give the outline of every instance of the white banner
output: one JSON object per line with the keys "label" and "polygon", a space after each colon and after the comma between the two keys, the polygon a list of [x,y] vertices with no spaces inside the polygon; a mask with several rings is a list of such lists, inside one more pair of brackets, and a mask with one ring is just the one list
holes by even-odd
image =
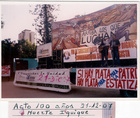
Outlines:
{"label": "white banner", "polygon": [[[99,53],[98,46],[93,46],[91,47],[83,47],[79,48],[67,49],[63,50],[64,59],[63,57],[63,59],[65,63],[68,62],[75,62],[90,61],[96,61],[101,60],[101,54]],[[137,57],[137,43],[136,45],[137,41],[135,40],[131,41],[127,41],[121,42],[120,48],[119,51],[120,59],[136,59]],[[112,60],[111,51],[109,47],[108,56],[108,60]]]}
{"label": "white banner", "polygon": [[40,89],[56,91],[63,92],[69,92],[71,89],[70,82],[70,78],[69,69],[43,69],[41,70],[24,70],[16,71],[15,76],[14,85],[24,87],[36,88]]}
{"label": "white banner", "polygon": [[109,37],[111,37],[111,33],[115,34],[115,31],[119,29],[119,28],[123,26],[124,22],[118,22],[116,23],[117,22],[113,23],[107,26],[100,26],[96,28],[93,30],[85,30],[81,32],[81,40],[80,45],[94,46],[100,42],[97,42],[101,39],[97,38],[98,37],[107,38],[109,41]]}
{"label": "white banner", "polygon": [[10,65],[4,65],[6,66],[2,66],[2,77],[10,77],[10,71],[11,73],[10,69]]}
{"label": "white banner", "polygon": [[118,89],[135,90],[137,90],[137,67],[128,67],[124,68],[82,68],[76,69],[76,86],[90,87],[101,88]]}
{"label": "white banner", "polygon": [[48,57],[52,56],[52,43],[48,43],[43,45],[37,46],[37,58],[41,58]]}

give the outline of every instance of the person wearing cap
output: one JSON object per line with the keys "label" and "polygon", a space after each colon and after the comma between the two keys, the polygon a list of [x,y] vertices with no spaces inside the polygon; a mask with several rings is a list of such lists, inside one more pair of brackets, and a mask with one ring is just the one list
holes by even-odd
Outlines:
{"label": "person wearing cap", "polygon": [[119,50],[120,42],[118,39],[117,40],[115,34],[112,34],[112,41],[111,39],[110,44],[111,52],[113,60],[113,65],[111,66],[120,66]]}

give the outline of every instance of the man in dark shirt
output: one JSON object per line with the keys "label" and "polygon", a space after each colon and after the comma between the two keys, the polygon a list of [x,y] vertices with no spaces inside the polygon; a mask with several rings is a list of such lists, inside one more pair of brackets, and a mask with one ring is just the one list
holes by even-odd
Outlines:
{"label": "man in dark shirt", "polygon": [[[103,67],[108,66],[108,49],[109,47],[106,39],[102,39],[101,44],[99,46],[99,51],[101,54],[102,63],[101,66],[105,66]],[[104,59],[105,57],[105,61],[104,63]]]}
{"label": "man in dark shirt", "polygon": [[118,39],[116,39],[116,37],[113,33],[112,38],[114,38],[110,41],[111,55],[112,53],[113,62],[113,66],[120,66],[119,52],[119,49],[120,43]]}

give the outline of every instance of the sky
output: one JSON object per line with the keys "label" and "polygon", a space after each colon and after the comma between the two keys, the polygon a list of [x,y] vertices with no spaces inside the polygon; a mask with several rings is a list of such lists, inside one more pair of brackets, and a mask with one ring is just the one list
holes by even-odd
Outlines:
{"label": "sky", "polygon": [[[35,32],[36,34],[35,27],[31,25],[34,23],[34,18],[37,17],[29,13],[30,12],[28,11],[32,9],[35,4],[36,3],[25,2],[27,3],[3,3],[1,6],[1,12],[2,20],[3,20],[5,24],[3,29],[1,29],[2,37],[1,39],[3,40],[4,39],[11,38],[12,41],[16,40],[16,42],[18,38],[18,34],[22,32],[23,30],[28,29]],[[66,2],[62,3],[58,2],[56,3],[52,2],[52,4],[58,4],[60,5],[59,10],[54,13],[57,17],[56,21],[67,20],[73,18],[77,15],[83,15],[92,13],[105,8],[114,4],[113,2]],[[32,7],[30,7],[31,5]]]}

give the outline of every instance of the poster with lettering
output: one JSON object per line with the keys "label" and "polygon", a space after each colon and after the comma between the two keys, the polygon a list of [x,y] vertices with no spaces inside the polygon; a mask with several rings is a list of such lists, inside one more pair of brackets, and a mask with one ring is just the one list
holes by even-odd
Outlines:
{"label": "poster with lettering", "polygon": [[[94,46],[90,47],[85,47],[77,48],[67,49],[63,50],[63,56],[64,54],[63,60],[65,63],[68,62],[73,62],[88,61],[96,61],[101,60],[101,53],[99,53],[99,51],[98,46]],[[120,59],[136,59],[137,57],[137,41],[135,40],[131,40],[133,41],[129,41],[121,42],[120,44],[119,51]],[[108,54],[108,60],[112,60],[111,51],[110,47],[109,49]]]}
{"label": "poster with lettering", "polygon": [[115,118],[115,102],[97,102],[99,101],[93,102],[95,101],[89,102],[80,102],[76,101],[78,102],[38,102],[9,102],[9,118],[20,118],[18,117],[27,118],[27,117],[34,118],[45,118],[43,117],[52,118],[94,118]]}
{"label": "poster with lettering", "polygon": [[137,90],[137,67],[119,67],[113,68],[114,67],[110,68],[80,68],[76,69],[76,86],[87,87],[101,88],[116,89],[134,90]]}
{"label": "poster with lettering", "polygon": [[[121,41],[122,42],[128,41],[137,40],[137,4],[115,4],[111,6],[104,9],[99,10],[99,11],[77,17],[70,19],[53,23],[52,30],[53,31],[52,44],[53,50],[71,49],[72,48],[85,47],[94,46],[98,45],[101,41],[100,39],[106,39],[109,43],[112,39],[112,36],[110,35],[114,34],[116,35],[116,39]],[[92,3],[94,4],[93,6],[96,4]]]}
{"label": "poster with lettering", "polygon": [[10,77],[10,71],[11,73],[10,69],[10,65],[6,65],[2,66],[2,77]]}
{"label": "poster with lettering", "polygon": [[48,57],[52,56],[52,43],[49,43],[45,44],[37,46],[37,58],[41,58]]}
{"label": "poster with lettering", "polygon": [[16,71],[15,75],[14,84],[14,85],[24,87],[34,88],[47,90],[63,92],[69,92],[71,89],[70,82],[70,78],[69,69],[42,69],[40,70],[22,70]]}

